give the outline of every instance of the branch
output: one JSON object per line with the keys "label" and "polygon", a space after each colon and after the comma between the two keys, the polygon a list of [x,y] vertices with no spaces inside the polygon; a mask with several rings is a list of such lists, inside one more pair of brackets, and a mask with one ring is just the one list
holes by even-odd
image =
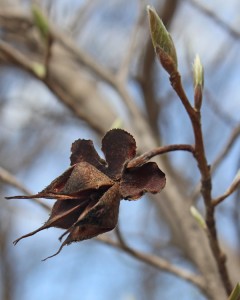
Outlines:
{"label": "branch", "polygon": [[240,186],[240,170],[239,170],[235,178],[230,186],[225,193],[212,201],[212,205],[215,206],[216,206],[222,202],[229,196],[236,191],[237,191],[237,190]]}
{"label": "branch", "polygon": [[193,0],[187,0],[187,2],[197,9],[203,13],[207,16],[208,16],[210,20],[213,20],[216,24],[222,28],[235,39],[239,39],[240,37],[240,32],[239,32],[233,28],[230,27],[229,24],[228,24],[221,19],[211,10],[202,5],[198,2]]}
{"label": "branch", "polygon": [[8,62],[16,65],[29,73],[37,79],[43,82],[66,106],[79,118],[83,120],[89,124],[95,131],[102,134],[101,129],[98,124],[100,122],[96,122],[89,113],[85,113],[82,107],[76,107],[76,103],[66,91],[59,85],[52,81],[50,81],[48,77],[44,76],[37,71],[37,65],[19,51],[4,41],[0,40],[0,51],[8,61]]}
{"label": "branch", "polygon": [[[118,79],[117,75],[114,74],[100,65],[90,56],[84,52],[80,49],[76,47],[74,41],[65,34],[58,30],[46,19],[48,23],[48,29],[51,36],[54,42],[57,42],[65,48],[70,53],[71,53],[74,59],[81,64],[85,65],[89,70],[91,72],[105,82],[114,88],[121,98],[125,104],[128,109],[130,116],[135,119],[137,129],[137,133],[142,135],[143,131],[147,132],[149,127],[143,116],[130,95],[126,88],[124,83]],[[94,123],[91,116],[82,113],[82,108],[76,110],[75,106],[69,98],[65,91],[61,90],[61,87],[56,86],[56,84],[50,82],[44,78],[39,78],[39,75],[37,78],[43,81],[72,111],[79,117],[91,125],[91,127],[99,133],[101,134],[104,132],[99,132],[98,122]],[[18,65],[22,67],[36,76],[37,75],[33,72],[31,64],[29,65],[28,59],[21,53],[6,43],[7,42],[0,41],[0,52],[2,47],[8,46],[8,50],[13,50],[14,53],[10,54],[19,54],[20,61],[17,59],[13,61]],[[0,18],[10,14],[11,17],[11,13],[7,10],[0,13]],[[33,25],[33,24],[29,18],[25,17],[25,21]],[[15,55],[11,56],[15,59]]]}
{"label": "branch", "polygon": [[[0,167],[0,180],[5,183],[16,188],[22,192],[27,195],[31,195],[31,192],[18,181],[11,173],[4,169],[5,168]],[[48,211],[50,211],[50,207],[46,204],[42,202],[38,199],[33,199],[36,203]]]}
{"label": "branch", "polygon": [[138,45],[138,41],[137,38],[141,29],[141,26],[145,19],[145,11],[143,3],[139,2],[139,11],[136,23],[131,34],[129,43],[128,48],[119,69],[117,76],[119,80],[119,81],[123,81],[123,82],[127,80],[128,75],[131,64],[132,61]]}
{"label": "branch", "polygon": [[181,76],[178,71],[176,71],[171,74],[169,79],[172,86],[175,91],[179,97],[184,107],[190,118],[192,122],[194,122],[196,118],[195,110],[194,109],[191,105],[189,100],[183,88],[181,80]]}
{"label": "branch", "polygon": [[125,87],[120,80],[118,80],[117,76],[102,67],[94,61],[94,59],[76,47],[73,41],[63,34],[55,29],[50,25],[49,29],[54,39],[64,46],[76,59],[78,61],[83,64],[87,67],[96,75],[115,89],[121,97],[128,109],[131,115],[137,120],[136,123],[142,123],[144,119],[142,117],[139,110],[130,96]]}
{"label": "branch", "polygon": [[212,182],[210,168],[208,164],[206,156],[201,124],[201,111],[193,108],[188,99],[183,88],[180,75],[178,71],[174,71],[170,76],[170,81],[173,88],[179,97],[191,121],[192,126],[194,134],[195,142],[195,158],[198,164],[198,167],[201,174],[201,193],[204,200],[205,205],[206,209],[206,223],[209,231],[207,231],[211,249],[217,264],[220,276],[226,292],[229,296],[232,290],[232,286],[226,265],[226,258],[221,249],[219,243],[216,227],[215,217],[214,210],[215,207],[212,203],[212,197],[211,193],[212,187]]}
{"label": "branch", "polygon": [[49,24],[49,30],[54,39],[67,49],[75,58],[79,62],[85,65],[93,74],[98,76],[99,78],[107,83],[115,89],[122,99],[127,107],[131,116],[136,119],[136,124],[140,125],[139,124],[144,122],[144,126],[148,127],[138,108],[135,104],[122,82],[118,78],[117,76],[105,69],[96,62],[95,63],[94,59],[76,47],[74,42],[69,38],[54,28]]}
{"label": "branch", "polygon": [[123,251],[138,260],[154,267],[162,271],[166,271],[167,272],[177,276],[195,285],[200,289],[204,291],[205,290],[205,286],[204,281],[202,277],[189,272],[181,268],[177,267],[173,265],[169,262],[153,254],[149,255],[131,248],[127,245],[116,242],[103,235],[102,235],[98,237],[97,236],[96,240],[119,249]]}
{"label": "branch", "polygon": [[[215,160],[211,165],[211,174],[213,174],[219,165],[228,154],[231,150],[237,140],[237,139],[240,135],[240,126],[237,126],[232,132],[226,144],[223,148],[220,153]],[[192,200],[192,202],[195,202],[201,191],[201,182],[199,182],[195,187],[190,197]]]}
{"label": "branch", "polygon": [[0,53],[4,55],[4,57],[6,57],[10,63],[13,63],[21,67],[26,71],[30,73],[36,77],[38,77],[38,75],[34,72],[34,68],[33,63],[29,62],[29,60],[20,52],[11,46],[7,43],[2,40],[0,40]]}
{"label": "branch", "polygon": [[230,151],[237,140],[237,139],[240,135],[240,125],[234,129],[231,134],[225,146],[222,150],[218,156],[212,164],[211,169],[212,174],[227,155]]}
{"label": "branch", "polygon": [[211,111],[227,126],[232,128],[236,126],[237,122],[228,112],[224,111],[223,107],[220,106],[218,101],[215,99],[214,98],[211,92],[211,91],[205,89],[205,91],[204,95],[206,99],[206,103]]}
{"label": "branch", "polygon": [[185,144],[178,144],[174,145],[169,145],[161,147],[159,147],[147,152],[132,160],[127,164],[127,168],[131,168],[140,166],[144,164],[148,161],[153,157],[159,155],[160,155],[174,151],[184,151],[191,152],[194,156],[194,149],[191,145]]}

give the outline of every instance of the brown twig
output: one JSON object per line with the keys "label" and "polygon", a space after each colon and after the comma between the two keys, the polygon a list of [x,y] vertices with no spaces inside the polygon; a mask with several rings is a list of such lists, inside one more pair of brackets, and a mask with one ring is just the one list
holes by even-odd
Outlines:
{"label": "brown twig", "polygon": [[236,191],[237,191],[237,190],[240,186],[240,169],[239,172],[238,172],[236,177],[230,186],[224,194],[213,200],[212,201],[212,205],[215,206],[216,206],[222,202],[229,196]]}
{"label": "brown twig", "polygon": [[[4,169],[5,168],[0,167],[0,180],[7,184],[16,188],[22,192],[27,195],[31,195],[31,192],[18,181],[11,173]],[[50,211],[50,207],[46,204],[42,202],[38,199],[33,199],[35,202],[48,211]]]}
{"label": "brown twig", "polygon": [[178,70],[170,75],[170,81],[173,88],[179,97],[191,121],[192,126],[194,134],[195,142],[195,150],[194,152],[196,161],[197,161],[199,170],[201,174],[201,193],[204,200],[205,205],[206,209],[206,222],[208,229],[207,233],[212,251],[217,264],[218,268],[225,290],[228,295],[232,292],[232,286],[226,266],[226,258],[222,251],[220,247],[218,238],[217,234],[215,218],[214,211],[215,206],[212,203],[212,196],[211,194],[212,184],[210,166],[208,165],[206,157],[201,125],[201,114],[200,110],[195,110],[190,103],[187,97],[183,88],[180,75]]}
{"label": "brown twig", "polygon": [[174,145],[169,145],[156,148],[143,154],[132,160],[127,164],[127,168],[131,168],[143,165],[153,157],[164,154],[174,151],[186,151],[192,153],[194,156],[194,149],[191,145],[185,144],[178,144]]}
{"label": "brown twig", "polygon": [[116,242],[111,239],[110,239],[104,235],[99,236],[95,239],[106,244],[122,250],[123,251],[136,259],[142,262],[144,262],[162,271],[165,271],[177,276],[187,281],[192,283],[202,290],[205,291],[205,286],[204,281],[202,277],[189,272],[181,268],[175,266],[166,260],[152,254],[150,255],[136,250],[131,248],[125,244]]}
{"label": "brown twig", "polygon": [[189,101],[183,88],[181,80],[181,76],[178,71],[176,71],[170,75],[170,82],[173,88],[181,100],[183,105],[193,123],[196,118],[195,110],[194,109],[191,105]]}

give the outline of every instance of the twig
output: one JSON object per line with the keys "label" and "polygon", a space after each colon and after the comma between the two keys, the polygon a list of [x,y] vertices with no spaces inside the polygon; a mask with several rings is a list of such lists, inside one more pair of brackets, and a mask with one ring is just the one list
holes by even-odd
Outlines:
{"label": "twig", "polygon": [[81,31],[85,28],[84,25],[86,25],[87,21],[88,21],[87,19],[92,9],[98,4],[99,0],[94,0],[96,1],[87,1],[80,6],[77,10],[73,17],[68,26],[70,31],[73,36],[79,35]]}
{"label": "twig", "polygon": [[84,52],[75,46],[75,43],[68,37],[64,34],[60,32],[51,25],[49,25],[49,30],[55,41],[59,42],[59,43],[73,55],[76,60],[77,61],[84,65],[88,67],[91,71],[103,80],[112,86],[114,86],[116,81],[115,78],[114,74],[113,74],[109,71],[101,67],[98,63],[94,61],[94,59]]}
{"label": "twig", "polygon": [[219,154],[215,160],[212,164],[211,169],[212,174],[230,151],[237,140],[237,139],[240,135],[240,125],[234,129],[231,134],[225,146]]}
{"label": "twig", "polygon": [[215,206],[216,206],[226,199],[229,196],[236,191],[237,191],[237,190],[240,186],[240,170],[239,170],[234,180],[230,186],[225,193],[212,201],[212,205]]}
{"label": "twig", "polygon": [[46,45],[44,61],[45,71],[46,69],[46,75],[44,76],[48,77],[49,73],[50,66],[50,62],[52,55],[52,48],[54,40],[53,39],[50,34],[47,38]]}
{"label": "twig", "polygon": [[187,2],[197,9],[203,13],[207,16],[208,16],[210,20],[214,20],[213,21],[227,32],[235,39],[239,39],[240,35],[240,32],[235,29],[230,27],[229,24],[228,24],[221,19],[211,10],[200,4],[201,3],[193,0],[186,0]]}
{"label": "twig", "polygon": [[141,3],[139,2],[140,7],[139,8],[139,14],[135,25],[133,29],[132,33],[130,37],[130,42],[127,49],[125,57],[124,57],[118,72],[117,76],[120,81],[126,81],[131,64],[131,62],[138,44],[137,41],[137,37],[139,32],[141,28],[141,24],[142,24],[145,18],[145,10],[143,7],[143,3]]}
{"label": "twig", "polygon": [[[215,160],[211,165],[211,174],[213,174],[219,165],[230,151],[237,140],[238,136],[240,136],[240,126],[237,126],[232,132],[225,146],[221,151]],[[192,202],[196,201],[197,197],[198,197],[200,192],[201,192],[201,182],[199,182],[195,187],[190,197],[192,200]]]}
{"label": "twig", "polygon": [[177,267],[173,265],[169,262],[155,255],[151,254],[151,255],[138,251],[127,246],[121,243],[116,242],[103,235],[100,236],[95,239],[116,248],[120,249],[131,256],[138,260],[146,263],[162,271],[165,271],[177,276],[187,281],[192,283],[202,290],[205,291],[205,286],[204,281],[202,277],[189,272],[181,268]]}
{"label": "twig", "polygon": [[211,194],[212,184],[210,166],[208,165],[206,157],[203,137],[202,133],[201,120],[201,114],[200,110],[195,110],[190,103],[187,97],[183,88],[180,75],[178,71],[176,71],[170,75],[170,81],[173,88],[179,97],[191,121],[192,126],[194,134],[195,142],[195,150],[194,152],[196,161],[197,161],[199,170],[201,174],[201,193],[203,197],[206,209],[206,223],[209,231],[207,231],[211,249],[215,258],[222,281],[227,294],[229,295],[232,290],[232,286],[226,266],[226,257],[223,253],[220,247],[218,238],[217,234],[215,218],[214,211],[215,206],[212,203],[212,196]]}
{"label": "twig", "polygon": [[[135,119],[138,126],[138,131],[142,132],[144,127],[145,129],[149,127],[147,123],[141,114],[140,111],[136,105],[125,87],[125,83],[119,80],[116,75],[101,66],[91,57],[86,53],[77,48],[74,42],[68,36],[54,28],[49,21],[48,26],[49,33],[54,41],[60,44],[73,55],[74,59],[81,64],[85,65],[93,74],[97,76],[104,81],[114,88],[124,102],[131,116],[131,117]],[[83,114],[81,109],[75,111],[76,107],[72,105],[67,94],[63,91],[61,91],[61,87],[57,87],[54,83],[49,81],[47,78],[39,76],[34,70],[32,63],[20,52],[5,42],[0,40],[0,51],[12,62],[23,68],[39,79],[43,81],[72,111],[79,117],[91,125],[97,132],[102,134],[102,132],[99,132],[99,128],[94,124],[89,116],[85,114]],[[0,12],[0,17],[4,13]],[[25,19],[31,22],[28,18]]]}
{"label": "twig", "polygon": [[[215,99],[210,91],[205,89],[205,91],[204,95],[206,99],[206,103],[211,111],[227,126],[232,128],[236,126],[237,122],[237,120],[234,120],[233,116],[232,116],[225,111],[223,109],[219,104],[219,102]],[[224,57],[223,55],[222,57]]]}
{"label": "twig", "polygon": [[[138,108],[130,96],[123,83],[119,79],[118,81],[117,75],[115,75],[111,72],[106,69],[102,68],[102,66],[95,62],[93,58],[76,47],[75,43],[67,36],[56,29],[49,23],[49,33],[53,37],[54,41],[58,42],[73,55],[78,62],[85,65],[93,74],[98,76],[101,79],[106,82],[116,90],[124,102],[128,109],[131,116],[136,119],[136,124],[140,124],[144,122],[144,126],[148,127]],[[141,129],[138,130],[141,131]]]}
{"label": "twig", "polygon": [[7,58],[10,63],[13,63],[26,71],[42,82],[66,105],[76,116],[90,124],[93,129],[97,132],[102,134],[98,125],[94,122],[89,114],[84,113],[81,107],[77,108],[72,98],[63,90],[61,86],[56,84],[54,81],[50,81],[44,76],[42,77],[39,73],[35,71],[34,62],[33,62],[20,52],[7,43],[0,40],[0,52]]}
{"label": "twig", "polygon": [[198,198],[201,192],[201,179],[195,186],[191,193],[190,197],[191,201],[191,203],[194,203]]}
{"label": "twig", "polygon": [[[234,204],[234,208],[232,209],[233,221],[235,225],[236,223],[236,235],[238,239],[238,244],[240,248],[240,212],[239,208],[240,200],[240,189],[238,189],[235,194]],[[240,156],[239,158],[238,166],[240,169]]]}
{"label": "twig", "polygon": [[18,66],[20,66],[25,70],[30,73],[36,76],[37,78],[37,74],[34,71],[33,65],[24,55],[4,41],[0,40],[0,53],[4,55],[9,61],[10,63],[14,63]]}
{"label": "twig", "polygon": [[[117,76],[94,61],[94,59],[77,47],[70,37],[56,29],[49,21],[48,23],[48,30],[55,43],[56,41],[72,54],[75,60],[81,64],[85,65],[95,76],[97,76],[114,88],[124,102],[128,110],[131,117],[135,119],[136,129],[137,134],[143,136],[144,131],[144,139],[150,140],[149,135],[149,125],[134,102],[125,86],[125,83],[118,80]],[[10,58],[10,62],[15,62],[19,66],[20,66],[45,83],[74,113],[76,115],[91,125],[98,133],[103,134],[103,132],[99,132],[99,128],[93,121],[89,115],[83,114],[81,109],[76,110],[76,108],[67,94],[58,86],[45,78],[40,78],[32,69],[32,65],[24,55],[3,41],[0,41],[0,51],[5,48],[3,53],[7,55],[11,54],[12,60]],[[6,10],[4,12],[0,11],[0,18],[12,13]],[[26,17],[26,22],[32,23],[30,19]],[[17,58],[15,54],[17,54]]]}
{"label": "twig", "polygon": [[177,144],[175,145],[170,145],[159,147],[147,152],[132,160],[127,164],[127,168],[131,168],[143,165],[153,157],[159,155],[160,155],[174,151],[186,151],[192,153],[194,156],[194,149],[191,145],[185,144]]}
{"label": "twig", "polygon": [[191,106],[190,102],[187,97],[182,85],[181,78],[181,77],[178,71],[172,73],[169,79],[172,86],[175,91],[181,100],[183,105],[193,123],[195,121],[196,117],[195,111],[193,107]]}
{"label": "twig", "polygon": [[[5,168],[0,167],[0,179],[7,184],[12,186],[23,192],[23,193],[27,195],[31,195],[31,192],[18,181],[11,173],[4,169]],[[42,202],[38,199],[33,199],[35,202],[48,211],[50,211],[50,207],[46,204]]]}

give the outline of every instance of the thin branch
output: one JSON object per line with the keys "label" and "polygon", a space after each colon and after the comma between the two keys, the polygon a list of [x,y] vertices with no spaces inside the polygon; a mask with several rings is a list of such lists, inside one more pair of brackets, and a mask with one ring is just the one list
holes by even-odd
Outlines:
{"label": "thin branch", "polygon": [[[74,42],[70,37],[58,30],[47,20],[47,16],[45,16],[46,19],[48,23],[48,31],[52,38],[55,42],[59,42],[64,48],[68,50],[79,63],[83,64],[89,68],[93,73],[112,86],[115,86],[116,80],[114,74],[113,74],[109,71],[103,68],[91,57],[86,53],[77,48]],[[12,15],[15,16],[10,10],[5,9],[0,12],[0,18],[6,18],[7,15],[11,18]],[[30,25],[34,25],[30,18],[26,16],[20,15],[21,18]],[[16,16],[19,18],[19,15]]]}
{"label": "thin branch", "polygon": [[[27,195],[31,195],[31,192],[18,181],[11,173],[4,169],[5,168],[0,167],[0,180],[5,183],[16,188],[22,192]],[[50,207],[46,204],[42,202],[38,199],[33,199],[36,203],[48,211],[50,211]]]}
{"label": "thin branch", "polygon": [[191,202],[192,203],[194,203],[198,198],[201,192],[201,179],[196,185],[192,191],[190,196]]}
{"label": "thin branch", "polygon": [[[236,126],[237,122],[230,114],[225,111],[221,105],[219,105],[219,101],[216,100],[210,91],[205,89],[205,93],[204,94],[206,101],[206,103],[211,111],[227,126],[232,128]],[[224,57],[224,56],[225,55],[221,56]]]}
{"label": "thin branch", "polygon": [[183,88],[181,80],[181,76],[178,71],[176,71],[170,75],[170,82],[173,88],[181,100],[182,103],[192,122],[195,122],[196,116],[194,108],[192,107],[188,98]]}
{"label": "thin branch", "polygon": [[225,193],[212,201],[212,205],[215,206],[216,206],[222,202],[233,193],[240,187],[240,170],[239,170],[235,178],[230,186]]}
{"label": "thin branch", "polygon": [[[238,244],[240,248],[240,212],[239,208],[240,200],[240,190],[239,188],[235,194],[234,205],[234,206],[232,210],[233,222],[236,226],[235,225],[236,235],[238,240]],[[240,156],[237,163],[239,170],[240,168]]]}
{"label": "thin branch", "polygon": [[127,168],[131,168],[143,165],[153,157],[164,154],[174,151],[186,151],[192,153],[194,156],[194,150],[193,146],[186,144],[178,144],[174,145],[169,145],[156,148],[147,152],[132,160],[127,164]]}
{"label": "thin branch", "polygon": [[[104,68],[100,65],[90,56],[77,47],[72,39],[65,34],[56,29],[49,21],[48,26],[49,33],[55,42],[57,42],[61,45],[72,54],[74,59],[81,64],[85,65],[93,74],[114,88],[124,102],[132,118],[135,118],[135,122],[137,125],[139,133],[140,132],[149,127],[143,116],[131,97],[126,88],[124,83],[118,79],[118,77],[108,70]],[[46,78],[41,78],[32,70],[32,66],[24,55],[6,43],[7,42],[0,41],[0,51],[4,48],[2,52],[8,56],[9,55],[13,58],[13,62],[22,67],[36,77],[44,82],[58,97],[62,97],[64,93],[64,98],[61,98],[66,105],[79,117],[90,124],[99,133],[99,128],[92,122],[90,117],[86,115],[83,115],[80,109],[76,112],[73,108],[67,95],[64,91],[60,91],[60,87],[58,87],[58,92],[55,91],[56,85],[53,88],[53,84],[49,82]],[[11,13],[7,10],[0,13],[0,18],[10,14],[11,17]],[[26,20],[31,23],[30,19],[26,17]]]}
{"label": "thin branch", "polygon": [[204,6],[199,2],[192,0],[184,0],[186,1],[194,7],[200,11],[207,16],[208,16],[210,20],[214,21],[217,25],[224,29],[227,33],[235,39],[238,39],[239,41],[240,36],[240,32],[235,29],[230,27],[228,23],[225,22],[219,17],[211,10]]}
{"label": "thin branch", "polygon": [[[237,139],[240,135],[240,126],[237,126],[232,132],[225,146],[221,151],[215,160],[211,165],[211,173],[212,175],[223,160],[228,154],[231,150],[237,140]],[[192,202],[195,202],[201,191],[201,182],[199,182],[195,187],[190,197],[192,200]]]}
{"label": "thin branch", "polygon": [[230,151],[234,145],[240,135],[240,125],[234,129],[231,134],[225,146],[219,154],[213,163],[212,162],[211,169],[212,174],[227,155]]}
{"label": "thin branch", "polygon": [[76,37],[78,35],[79,35],[82,30],[85,29],[84,24],[85,26],[88,20],[87,19],[91,11],[98,3],[96,3],[100,1],[94,0],[96,1],[87,1],[81,5],[74,15],[68,26],[70,31],[71,31],[72,35]]}
{"label": "thin branch", "polygon": [[37,79],[41,81],[61,100],[76,116],[90,124],[93,129],[97,132],[102,134],[101,130],[98,125],[98,122],[94,122],[90,115],[85,113],[81,107],[77,108],[73,100],[60,85],[58,85],[54,82],[48,80],[48,77],[42,76],[36,71],[34,63],[19,51],[7,43],[0,40],[0,53],[4,55],[10,63],[12,63],[20,67],[29,73]]}
{"label": "thin branch", "polygon": [[130,42],[127,49],[126,54],[122,62],[117,75],[118,79],[123,82],[127,80],[128,75],[131,64],[131,62],[133,58],[138,44],[137,37],[141,28],[141,26],[145,19],[145,10],[142,3],[139,2],[140,7],[139,8],[139,14],[135,25],[133,29],[132,33],[130,37]]}
{"label": "thin branch", "polygon": [[144,122],[144,126],[148,127],[138,108],[135,104],[122,82],[118,79],[116,75],[104,68],[100,65],[91,57],[86,53],[80,50],[82,49],[77,48],[74,42],[67,36],[56,29],[49,23],[49,32],[53,38],[53,39],[57,41],[71,53],[79,63],[84,64],[93,74],[98,76],[99,78],[107,83],[115,89],[121,97],[127,107],[129,111],[130,115],[136,119],[136,125]]}
{"label": "thin branch", "polygon": [[37,75],[34,71],[34,68],[32,63],[20,52],[11,46],[7,43],[2,40],[0,40],[0,53],[9,60],[9,62],[16,64],[17,66],[21,66],[23,69],[37,77]]}
{"label": "thin branch", "polygon": [[200,289],[204,291],[205,291],[205,286],[204,281],[202,277],[189,272],[181,268],[177,267],[173,265],[169,262],[155,255],[151,254],[151,255],[138,251],[127,246],[121,243],[116,242],[103,235],[100,236],[95,239],[106,244],[112,246],[121,250],[138,260],[142,262],[144,262],[162,271],[165,271],[172,274],[177,276],[195,285]]}
{"label": "thin branch", "polygon": [[44,64],[46,72],[46,78],[49,75],[50,63],[52,56],[52,48],[54,40],[53,39],[50,34],[47,39],[45,51],[44,62]]}

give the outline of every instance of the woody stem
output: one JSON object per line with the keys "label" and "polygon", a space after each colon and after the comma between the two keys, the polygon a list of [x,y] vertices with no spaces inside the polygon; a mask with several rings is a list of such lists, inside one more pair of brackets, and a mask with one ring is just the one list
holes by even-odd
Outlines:
{"label": "woody stem", "polygon": [[176,93],[180,99],[190,119],[194,135],[195,143],[194,152],[194,156],[198,164],[198,167],[201,174],[201,184],[202,182],[201,193],[205,204],[206,210],[206,223],[209,231],[207,231],[211,249],[217,264],[220,275],[225,289],[228,296],[232,290],[232,286],[226,265],[226,257],[222,251],[219,243],[218,236],[216,228],[215,215],[215,208],[214,204],[212,200],[212,181],[210,167],[207,161],[202,130],[201,119],[201,112],[192,107],[192,106],[186,95],[182,85],[180,73],[176,71],[175,73],[171,74],[170,79],[171,84]]}
{"label": "woody stem", "polygon": [[131,168],[140,166],[142,165],[151,159],[152,157],[174,151],[186,151],[192,153],[195,157],[195,152],[194,147],[188,144],[176,144],[174,145],[168,145],[156,148],[147,152],[132,160],[127,164],[127,168]]}

